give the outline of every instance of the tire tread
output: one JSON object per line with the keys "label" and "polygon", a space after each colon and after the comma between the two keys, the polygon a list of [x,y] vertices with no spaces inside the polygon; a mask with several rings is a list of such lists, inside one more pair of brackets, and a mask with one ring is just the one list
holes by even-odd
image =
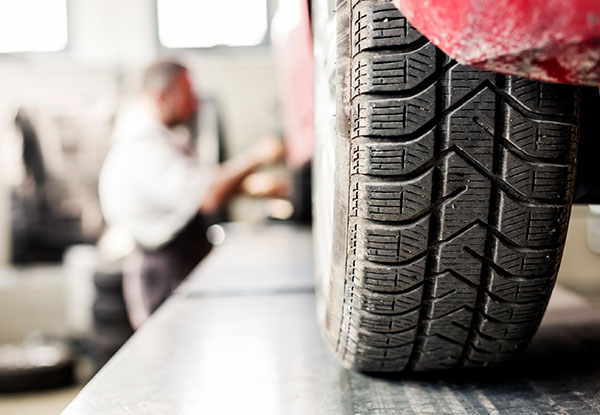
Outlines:
{"label": "tire tread", "polygon": [[335,350],[345,365],[366,372],[439,369],[488,366],[511,359],[526,347],[541,321],[556,277],[565,239],[572,196],[578,128],[579,93],[576,87],[548,84],[485,72],[455,64],[415,30],[388,0],[354,0],[351,5],[342,0],[337,6],[349,9],[350,65],[348,73],[351,102],[349,131],[350,149],[349,219],[343,310]]}

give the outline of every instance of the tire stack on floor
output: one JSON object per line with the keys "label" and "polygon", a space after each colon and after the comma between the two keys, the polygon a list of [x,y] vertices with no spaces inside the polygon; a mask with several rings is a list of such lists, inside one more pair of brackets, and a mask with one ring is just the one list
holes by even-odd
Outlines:
{"label": "tire stack on floor", "polygon": [[91,354],[98,371],[126,341],[131,335],[133,331],[128,319],[123,295],[122,284],[123,275],[122,270],[114,268],[112,269],[97,269],[94,275],[94,283],[96,290],[96,295],[93,306],[93,313],[94,329],[91,338]]}
{"label": "tire stack on floor", "polygon": [[72,385],[75,380],[75,362],[73,354],[69,348],[61,342],[53,340],[48,340],[41,337],[34,339],[26,339],[21,343],[0,345],[0,394],[52,389]]}

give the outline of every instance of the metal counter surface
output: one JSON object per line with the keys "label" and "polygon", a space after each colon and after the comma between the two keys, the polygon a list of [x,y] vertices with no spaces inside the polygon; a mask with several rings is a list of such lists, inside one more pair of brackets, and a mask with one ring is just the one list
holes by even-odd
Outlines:
{"label": "metal counter surface", "polygon": [[226,295],[263,292],[286,292],[290,290],[312,291],[314,286],[312,243],[311,227],[274,224],[264,226],[231,223],[222,225],[226,235],[223,245],[216,246],[189,277],[177,289],[177,294],[194,295]]}
{"label": "metal counter surface", "polygon": [[[230,239],[211,254],[213,263],[199,268],[185,285],[181,287],[90,382],[67,408],[65,414],[416,414],[600,414],[600,314],[576,296],[560,288],[556,290],[541,328],[529,349],[520,360],[502,369],[471,373],[415,374],[381,378],[350,372],[340,367],[323,343],[316,323],[314,294],[304,284],[309,281],[304,273],[284,269],[283,265],[269,268],[249,252],[273,245],[274,232],[279,232],[277,248],[289,250],[289,256],[279,255],[293,263],[297,258],[311,259],[309,253],[300,254],[301,239],[306,241],[307,230],[273,228],[262,230],[251,237],[243,230],[231,231]],[[269,281],[276,282],[278,276],[296,281],[288,285],[279,281],[273,286],[259,281],[261,273]],[[238,286],[246,269],[254,282]],[[234,242],[237,237],[254,242],[250,245]],[[284,244],[282,233],[287,233],[290,243]]]}

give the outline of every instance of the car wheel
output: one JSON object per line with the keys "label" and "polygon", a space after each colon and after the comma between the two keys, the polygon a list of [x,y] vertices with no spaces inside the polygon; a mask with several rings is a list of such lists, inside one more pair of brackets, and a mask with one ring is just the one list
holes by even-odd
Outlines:
{"label": "car wheel", "polygon": [[316,89],[315,222],[319,318],[328,345],[346,367],[368,372],[431,370],[495,365],[513,358],[526,347],[540,323],[554,285],[564,245],[573,194],[578,135],[580,90],[573,86],[544,83],[477,70],[457,64],[413,28],[390,1],[338,0],[336,5],[324,1],[313,4],[315,36]]}

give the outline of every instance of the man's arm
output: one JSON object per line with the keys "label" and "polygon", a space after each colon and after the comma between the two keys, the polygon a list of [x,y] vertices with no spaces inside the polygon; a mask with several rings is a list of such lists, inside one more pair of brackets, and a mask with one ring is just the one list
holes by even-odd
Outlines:
{"label": "man's arm", "polygon": [[259,142],[247,152],[225,162],[220,165],[199,209],[200,213],[211,214],[220,207],[232,196],[239,192],[240,186],[244,179],[261,166],[274,163],[281,159],[283,155],[283,145],[280,140],[274,139],[266,139]]}

